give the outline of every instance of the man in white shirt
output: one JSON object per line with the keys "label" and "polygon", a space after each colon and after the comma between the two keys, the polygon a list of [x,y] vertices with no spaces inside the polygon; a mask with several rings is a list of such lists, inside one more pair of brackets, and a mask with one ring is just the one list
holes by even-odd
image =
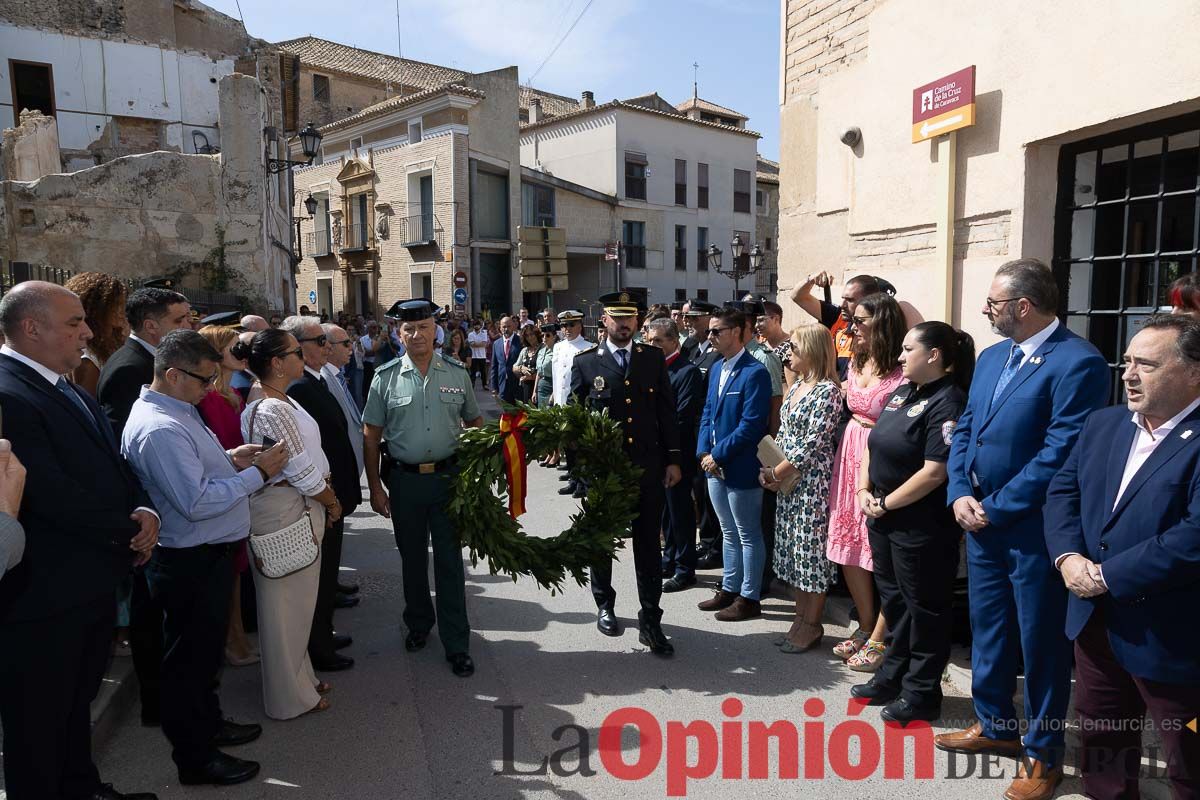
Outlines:
{"label": "man in white shirt", "polygon": [[1124,357],[1127,404],[1102,409],[1089,417],[1069,458],[1051,483],[1044,512],[1046,547],[1069,592],[1064,633],[1075,642],[1075,703],[1080,722],[1083,794],[1098,798],[1137,796],[1144,719],[1148,713],[1161,743],[1157,758],[1165,762],[1174,797],[1195,797],[1200,786],[1200,739],[1189,727],[1200,712],[1200,649],[1181,616],[1200,605],[1200,325],[1186,316],[1152,317],[1130,341]]}
{"label": "man in white shirt", "polygon": [[488,390],[487,357],[487,351],[490,344],[490,339],[480,320],[476,319],[472,326],[472,330],[467,335],[467,343],[471,350],[471,357],[470,374],[473,386],[476,376],[480,377],[481,385],[484,390]]}

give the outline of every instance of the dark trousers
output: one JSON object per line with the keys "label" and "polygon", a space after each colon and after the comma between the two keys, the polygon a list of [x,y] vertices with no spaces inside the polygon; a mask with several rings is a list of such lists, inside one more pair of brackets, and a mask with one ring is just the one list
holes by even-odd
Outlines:
{"label": "dark trousers", "polygon": [[470,365],[470,376],[473,387],[477,376],[479,378],[481,387],[486,390],[488,387],[488,372],[486,359],[482,359],[472,358]]}
{"label": "dark trousers", "polygon": [[321,562],[317,597],[309,640],[308,648],[311,658],[320,661],[332,661],[336,652],[333,647],[333,638],[334,627],[333,618],[336,600],[345,521],[343,517],[326,530],[321,546]]}
{"label": "dark trousers", "polygon": [[[1162,752],[1155,754],[1156,759],[1167,763],[1167,774],[1175,800],[1194,800],[1200,796],[1200,735],[1185,727],[1200,715],[1200,684],[1168,684],[1130,675],[1114,657],[1108,639],[1102,599],[1075,642],[1076,687],[1075,702],[1080,722],[1082,753],[1081,766],[1084,794],[1097,800],[1138,799],[1138,777],[1142,748],[1141,726],[1148,710],[1162,744]],[[1183,624],[1180,636],[1189,636],[1188,625]]]}
{"label": "dark trousers", "polygon": [[130,618],[130,642],[131,654],[138,682],[141,705],[141,715],[144,722],[157,724],[160,718],[160,702],[161,692],[160,673],[164,654],[163,635],[163,605],[150,593],[144,568],[134,569],[131,577]]}
{"label": "dark trousers", "polygon": [[[638,515],[632,522],[631,538],[637,589],[641,608],[638,617],[640,623],[659,623],[663,614],[659,604],[662,592],[660,533],[665,501],[661,471],[648,471],[641,477],[639,489]],[[612,609],[615,603],[616,593],[612,585],[612,561],[594,565],[590,569],[591,589],[598,607]]]}
{"label": "dark trousers", "polygon": [[232,592],[234,543],[180,548],[157,547],[146,571],[151,593],[164,607],[164,650],[161,705],[163,733],[172,744],[172,758],[180,768],[200,767],[215,754],[213,739],[217,735],[222,719],[217,691],[219,674],[222,667]]}
{"label": "dark trousers", "polygon": [[903,697],[916,706],[940,706],[942,700],[941,677],[950,656],[952,623],[951,605],[959,552],[960,532],[935,527],[927,530],[913,529],[881,532],[869,527],[869,538],[874,564],[874,577],[884,615],[888,623],[893,642],[874,680],[900,689]]}
{"label": "dark trousers", "polygon": [[363,366],[362,401],[365,404],[373,378],[375,370],[375,366],[373,362],[364,361]]}
{"label": "dark trousers", "polygon": [[[446,512],[455,470],[451,468],[435,474],[417,474],[394,468],[389,476],[390,504],[396,542],[402,559],[403,588],[405,601],[403,620],[409,631],[427,633],[437,624],[441,641],[447,655],[468,652],[470,631],[465,604],[465,575],[460,539]],[[431,540],[434,560],[434,586],[436,590],[436,606],[431,598],[428,574],[428,556]]]}
{"label": "dark trousers", "polygon": [[74,800],[91,795],[99,786],[99,776],[91,756],[90,704],[98,693],[110,657],[115,616],[115,606],[110,595],[61,615],[35,620],[0,624],[0,723],[3,727],[5,788],[8,800]]}
{"label": "dark trousers", "polygon": [[776,576],[773,565],[774,561],[777,497],[776,493],[771,491],[763,491],[763,497],[761,519],[761,525],[765,555],[760,591],[763,595],[769,592]]}
{"label": "dark trousers", "polygon": [[699,555],[714,554],[720,557],[722,553],[722,533],[720,524],[708,493],[707,474],[700,469],[693,479],[693,493],[699,515],[699,542],[697,550]]}
{"label": "dark trousers", "polygon": [[680,482],[665,491],[666,508],[662,520],[662,526],[665,533],[665,545],[662,555],[662,576],[694,577],[697,558],[696,545],[696,515],[693,497],[693,475],[686,473]]}

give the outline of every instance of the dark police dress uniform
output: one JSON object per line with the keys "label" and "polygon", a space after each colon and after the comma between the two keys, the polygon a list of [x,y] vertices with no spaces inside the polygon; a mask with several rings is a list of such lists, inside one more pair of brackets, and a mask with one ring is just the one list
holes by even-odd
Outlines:
{"label": "dark police dress uniform", "polygon": [[[680,465],[680,444],[675,401],[662,351],[646,344],[630,343],[628,368],[622,369],[607,342],[582,351],[575,356],[572,367],[571,392],[577,400],[593,410],[607,410],[608,415],[620,423],[625,439],[625,451],[633,463],[643,470],[639,486],[638,515],[632,523],[632,545],[637,586],[641,609],[637,619],[644,635],[649,627],[660,634],[661,561],[660,532],[665,500],[663,477],[667,465]],[[612,566],[609,562],[591,567],[592,592],[600,609],[612,611],[616,595],[611,583]],[[613,304],[620,301],[611,295],[601,298],[609,315],[621,315],[625,307]],[[614,293],[628,302],[629,293]],[[637,307],[628,309],[636,315]]]}
{"label": "dark police dress uniform", "polygon": [[[951,599],[962,534],[947,503],[947,485],[945,481],[914,504],[887,511],[881,518],[867,520],[874,563],[874,577],[881,597],[882,609],[893,636],[893,644],[873,681],[877,686],[894,689],[912,705],[938,711],[942,698],[940,680],[950,653],[952,620]],[[903,384],[893,394],[868,438],[869,476],[875,497],[884,497],[898,488],[930,461],[945,463],[949,458],[951,437],[954,427],[966,404],[966,393],[955,384],[952,374],[925,385]]]}

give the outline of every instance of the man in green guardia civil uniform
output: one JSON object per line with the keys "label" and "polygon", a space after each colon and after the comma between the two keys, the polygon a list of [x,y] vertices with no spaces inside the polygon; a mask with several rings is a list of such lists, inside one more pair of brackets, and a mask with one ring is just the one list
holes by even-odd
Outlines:
{"label": "man in green guardia civil uniform", "polygon": [[[463,427],[478,427],[483,422],[467,368],[436,353],[436,327],[434,306],[426,299],[396,302],[386,316],[399,321],[405,355],[376,368],[364,410],[364,457],[372,509],[391,520],[401,556],[405,604],[403,619],[408,631],[404,644],[409,653],[422,649],[436,620],[445,653],[455,675],[467,678],[475,669],[468,652],[470,631],[465,608],[464,568],[458,534],[446,512],[453,481],[458,471],[456,452]],[[430,595],[427,571],[427,549],[432,537],[437,614]],[[381,443],[390,466],[386,489],[380,475]]]}

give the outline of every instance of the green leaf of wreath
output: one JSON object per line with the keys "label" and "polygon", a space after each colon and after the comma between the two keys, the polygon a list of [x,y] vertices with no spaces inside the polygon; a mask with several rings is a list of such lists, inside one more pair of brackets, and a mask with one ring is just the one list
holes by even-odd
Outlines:
{"label": "green leaf of wreath", "polygon": [[497,420],[463,433],[456,455],[463,466],[456,479],[447,510],[474,565],[486,558],[492,575],[530,576],[542,587],[557,592],[568,574],[581,586],[588,582],[587,568],[612,558],[629,534],[630,525],[637,513],[639,468],[633,465],[624,450],[624,434],[618,422],[601,413],[591,411],[578,404],[538,408],[518,403],[517,407],[528,415],[522,430],[527,456],[531,460],[558,450],[573,449],[573,472],[589,486],[580,512],[573,515],[571,527],[552,538],[529,537],[508,513],[506,500],[508,489],[501,449],[502,437]]}

